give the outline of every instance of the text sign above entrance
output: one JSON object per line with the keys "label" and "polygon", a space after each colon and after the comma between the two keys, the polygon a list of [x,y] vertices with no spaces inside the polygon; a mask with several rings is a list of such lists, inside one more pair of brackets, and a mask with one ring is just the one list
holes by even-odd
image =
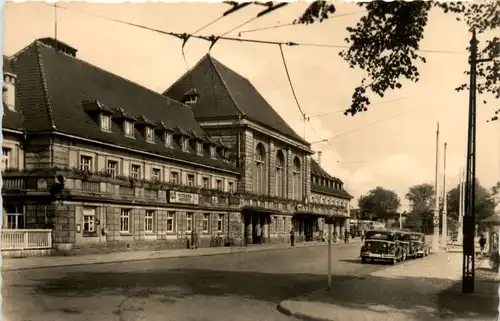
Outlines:
{"label": "text sign above entrance", "polygon": [[335,224],[336,222],[335,218],[333,217],[325,217],[325,224]]}
{"label": "text sign above entrance", "polygon": [[189,193],[174,191],[170,191],[169,194],[169,202],[172,203],[191,204],[198,205],[199,203],[199,195],[197,194]]}

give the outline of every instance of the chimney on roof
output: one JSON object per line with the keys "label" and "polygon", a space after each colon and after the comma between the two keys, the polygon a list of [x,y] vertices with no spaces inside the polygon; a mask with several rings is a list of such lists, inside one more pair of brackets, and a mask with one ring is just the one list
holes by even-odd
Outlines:
{"label": "chimney on roof", "polygon": [[11,111],[15,112],[15,92],[16,78],[17,78],[15,74],[7,72],[3,72],[3,89],[2,98],[3,106],[8,108]]}
{"label": "chimney on roof", "polygon": [[321,165],[322,151],[318,151],[318,163],[321,167]]}

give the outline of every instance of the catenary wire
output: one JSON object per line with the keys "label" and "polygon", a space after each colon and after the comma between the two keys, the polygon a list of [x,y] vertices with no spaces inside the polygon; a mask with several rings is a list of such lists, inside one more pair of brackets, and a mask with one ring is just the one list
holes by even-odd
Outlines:
{"label": "catenary wire", "polygon": [[[240,35],[244,33],[248,33],[273,29],[290,26],[294,26],[299,24],[292,22],[290,23],[280,24],[264,27],[252,29],[244,30],[239,33]],[[351,15],[363,13],[368,12],[365,10],[361,11],[347,13],[334,15],[328,18],[328,21],[332,20],[330,19],[338,18]]]}
{"label": "catenary wire", "polygon": [[[212,37],[192,35],[181,33],[169,32],[133,23],[109,17],[80,10],[76,10],[58,5],[56,4],[57,8],[80,13],[123,24],[143,29],[163,34],[173,36],[178,38],[183,35],[188,35],[192,38],[201,39],[207,41],[211,41]],[[340,48],[349,48],[349,46],[344,45],[309,43],[301,43],[289,41],[274,41],[251,39],[239,38],[220,36],[218,40],[234,41],[238,42],[273,45],[299,46],[306,47]],[[461,51],[441,50],[419,49],[418,52],[450,54],[469,54],[466,50]]]}

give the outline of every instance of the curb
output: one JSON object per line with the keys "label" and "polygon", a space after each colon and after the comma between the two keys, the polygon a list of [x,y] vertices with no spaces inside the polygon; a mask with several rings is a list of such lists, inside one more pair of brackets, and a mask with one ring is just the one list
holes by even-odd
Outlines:
{"label": "curb", "polygon": [[290,310],[282,306],[282,303],[281,303],[277,305],[277,310],[281,313],[287,316],[293,317],[299,319],[306,321],[333,321],[330,319],[318,318],[314,318],[304,314],[300,313],[294,313]]}
{"label": "curb", "polygon": [[[44,266],[18,267],[10,267],[4,268],[2,263],[0,271],[5,272],[29,270],[54,268],[61,267],[66,267],[90,265],[98,265],[105,264],[134,262],[141,261],[152,261],[164,259],[164,260],[190,257],[194,257],[230,255],[255,252],[261,252],[281,250],[289,250],[301,248],[305,248],[326,246],[329,244],[310,244],[297,247],[260,248],[251,249],[246,248],[219,253],[202,253],[194,255],[188,255],[182,254],[171,256],[163,257],[134,258],[122,260],[98,261],[89,263],[83,262],[64,264],[56,264]],[[335,247],[357,244],[358,243],[342,243],[340,244],[331,244]],[[12,261],[16,259],[8,259]]]}

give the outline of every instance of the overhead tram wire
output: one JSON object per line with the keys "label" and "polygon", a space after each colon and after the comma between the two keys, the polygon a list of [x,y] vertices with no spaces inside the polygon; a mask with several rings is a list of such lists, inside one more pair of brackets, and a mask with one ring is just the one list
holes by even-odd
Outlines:
{"label": "overhead tram wire", "polygon": [[[280,24],[264,27],[252,29],[244,30],[239,33],[239,37],[240,36],[245,33],[249,33],[253,32],[262,31],[279,28],[283,27],[294,26],[299,25],[299,24],[295,22],[291,22],[291,23]],[[364,13],[368,11],[364,10],[362,11],[353,12],[342,14],[334,15],[328,18],[328,20],[356,14]]]}
{"label": "overhead tram wire", "polygon": [[305,133],[306,119],[307,121],[306,115],[303,111],[297,97],[288,69],[286,61],[282,47],[281,43],[279,46],[282,60],[286,74],[291,90],[297,106],[303,118],[304,124],[304,140],[305,138]]}
{"label": "overhead tram wire", "polygon": [[[342,108],[344,109],[336,109],[331,112],[319,114],[311,116],[308,116],[308,121],[312,118],[314,118],[332,115],[332,114],[343,113],[346,111],[346,108]],[[400,98],[384,101],[373,103],[369,105],[370,107],[373,106],[384,104],[385,104],[398,101],[403,100],[409,99],[411,97],[403,97],[401,98]]]}
{"label": "overhead tram wire", "polygon": [[[234,41],[242,43],[249,43],[273,45],[283,45],[293,47],[293,46],[310,47],[337,48],[350,48],[346,45],[342,45],[314,43],[301,43],[289,41],[272,41],[252,39],[239,38],[223,36],[204,36],[190,35],[190,37],[208,41],[212,41],[213,39],[230,41]],[[85,12],[81,10],[76,10],[61,6],[56,3],[56,7],[62,9],[100,18],[111,21],[143,29],[166,35],[173,36],[178,38],[184,34],[189,35],[186,33],[181,33],[169,32],[145,26],[113,18],[92,13]],[[429,49],[421,49],[417,52],[449,54],[466,54],[468,51],[431,50]]]}

